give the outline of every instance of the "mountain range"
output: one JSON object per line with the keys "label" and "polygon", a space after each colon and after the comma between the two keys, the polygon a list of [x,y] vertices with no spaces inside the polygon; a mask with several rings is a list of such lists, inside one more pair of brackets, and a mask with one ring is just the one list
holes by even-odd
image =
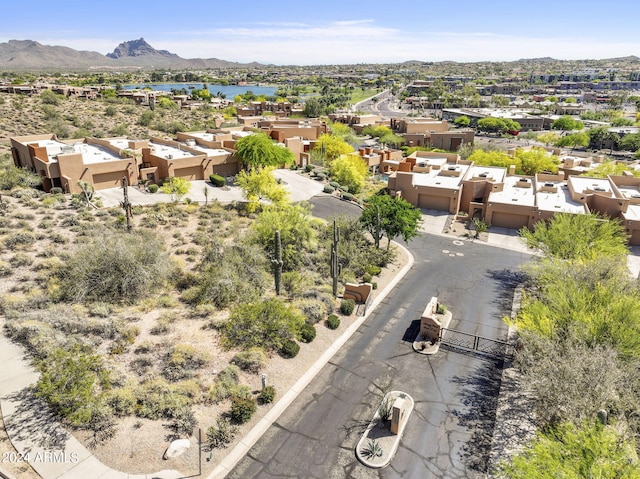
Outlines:
{"label": "mountain range", "polygon": [[186,59],[165,50],[157,50],[147,43],[143,37],[137,40],[126,41],[117,46],[113,52],[105,55],[92,51],[79,51],[68,47],[44,45],[36,41],[30,40],[10,40],[4,43],[0,43],[0,70],[57,70],[114,69],[153,69],[157,68],[178,69],[200,69],[261,66],[257,63],[242,64],[214,58],[204,59]]}

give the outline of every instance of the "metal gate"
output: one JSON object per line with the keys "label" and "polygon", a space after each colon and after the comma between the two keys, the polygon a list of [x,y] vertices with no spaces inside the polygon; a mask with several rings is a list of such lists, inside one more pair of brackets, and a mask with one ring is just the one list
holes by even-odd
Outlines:
{"label": "metal gate", "polygon": [[500,340],[492,339],[452,329],[441,328],[440,333],[440,340],[441,344],[445,344],[453,347],[471,351],[476,351],[483,354],[500,359],[512,359],[514,354],[514,346],[509,342]]}

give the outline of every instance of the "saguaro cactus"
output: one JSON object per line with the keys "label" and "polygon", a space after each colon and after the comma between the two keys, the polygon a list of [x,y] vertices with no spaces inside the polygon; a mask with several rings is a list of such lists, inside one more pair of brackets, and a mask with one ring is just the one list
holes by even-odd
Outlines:
{"label": "saguaro cactus", "polygon": [[331,250],[330,271],[332,278],[332,291],[334,296],[337,296],[338,288],[338,282],[339,276],[341,272],[341,266],[339,262],[338,253],[338,245],[340,234],[339,228],[334,219],[333,226],[333,242]]}
{"label": "saguaro cactus", "polygon": [[131,224],[132,216],[132,206],[129,200],[128,193],[128,181],[127,177],[123,177],[121,181],[122,185],[124,198],[120,205],[124,209],[126,221],[126,226],[128,232],[132,229],[132,222]]}
{"label": "saguaro cactus", "polygon": [[274,240],[275,244],[275,258],[271,260],[274,268],[274,275],[276,295],[280,295],[282,273],[283,263],[282,257],[281,244],[280,231],[276,231]]}

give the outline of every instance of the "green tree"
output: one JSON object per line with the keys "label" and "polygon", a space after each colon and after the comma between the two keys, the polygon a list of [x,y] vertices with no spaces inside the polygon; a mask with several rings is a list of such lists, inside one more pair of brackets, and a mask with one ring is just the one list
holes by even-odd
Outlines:
{"label": "green tree", "polygon": [[546,132],[538,135],[537,134],[536,140],[541,142],[545,144],[547,146],[550,144],[554,144],[560,139],[560,135],[556,132]]}
{"label": "green tree", "polygon": [[268,166],[280,167],[293,164],[295,159],[293,153],[285,147],[274,142],[269,136],[264,133],[255,133],[244,137],[237,141],[235,147],[236,151],[236,155],[241,161],[244,167],[250,169]]}
{"label": "green tree", "polygon": [[486,131],[486,132],[502,134],[508,132],[516,132],[521,130],[521,125],[513,120],[509,119],[501,118],[490,117],[486,117],[481,119],[477,121],[477,126],[480,131]]}
{"label": "green tree", "polygon": [[628,163],[613,161],[606,161],[581,174],[584,176],[600,178],[605,178],[610,175],[617,176],[621,176],[624,174],[630,174],[636,177],[640,177],[640,171],[629,167]]}
{"label": "green tree", "polygon": [[422,216],[420,210],[401,198],[393,198],[387,195],[372,196],[368,202],[360,217],[360,221],[373,237],[377,248],[378,247],[383,234],[388,238],[387,248],[388,250],[391,240],[401,235],[404,241],[408,241],[418,235],[418,230]]}
{"label": "green tree", "polygon": [[598,127],[587,130],[589,138],[589,147],[595,149],[611,148],[613,150],[618,148],[620,137],[615,133],[604,127]]}
{"label": "green tree", "polygon": [[161,108],[171,110],[175,110],[179,109],[179,105],[174,101],[168,97],[163,96],[159,98],[158,98],[156,104]]}
{"label": "green tree", "polygon": [[573,130],[580,130],[584,128],[584,124],[581,121],[573,119],[570,115],[564,115],[552,122],[551,128],[557,130],[562,130],[566,131]]}
{"label": "green tree", "polygon": [[337,181],[340,185],[348,187],[350,193],[356,194],[360,192],[364,186],[368,173],[368,168],[364,161],[359,156],[353,155],[342,155],[331,163],[330,171],[333,180]]}
{"label": "green tree", "polygon": [[585,132],[579,132],[574,134],[566,135],[561,137],[556,141],[555,145],[559,147],[564,147],[571,146],[572,150],[579,146],[585,148],[589,145],[590,141],[589,135]]}
{"label": "green tree", "polygon": [[265,167],[251,170],[252,171],[242,171],[238,174],[237,179],[238,186],[243,190],[243,195],[247,201],[247,210],[252,213],[258,209],[261,200],[267,200],[273,204],[278,205],[284,205],[288,200],[289,193],[283,185],[279,184],[273,174],[274,167]]}
{"label": "green tree", "polygon": [[532,176],[541,172],[550,172],[555,174],[558,170],[559,160],[557,156],[550,154],[542,148],[537,148],[536,147],[526,150],[521,148],[517,149],[514,155],[520,165],[520,173],[526,175]]}
{"label": "green tree", "polygon": [[[619,220],[603,218],[594,214],[580,214],[558,213],[548,222],[540,221],[535,223],[533,232],[524,227],[520,232],[530,248],[539,249],[544,255],[564,259],[579,259],[588,260],[603,256],[619,256],[628,254],[626,233]],[[566,240],[571,237],[571,241]]]}
{"label": "green tree", "polygon": [[631,134],[627,134],[622,137],[619,142],[619,149],[627,151],[636,151],[640,150],[640,133],[633,133]]}
{"label": "green tree", "polygon": [[317,98],[308,98],[304,104],[303,115],[308,118],[317,118],[324,114],[324,108],[319,99]]}
{"label": "green tree", "polygon": [[101,398],[103,390],[108,389],[110,385],[109,375],[99,355],[89,353],[78,347],[74,347],[69,350],[57,348],[45,359],[38,363],[38,367],[42,373],[36,385],[36,395],[46,401],[56,414],[68,421],[72,425],[78,427],[88,427],[97,408],[101,406]]}
{"label": "green tree", "polygon": [[191,183],[187,180],[183,178],[177,177],[169,177],[163,184],[160,188],[162,192],[170,196],[172,202],[176,203],[180,202],[183,197],[189,192],[191,187]]}
{"label": "green tree", "polygon": [[283,265],[284,271],[290,271],[300,264],[305,258],[304,251],[316,249],[316,233],[315,228],[322,223],[318,220],[313,218],[310,214],[308,206],[300,203],[294,204],[266,205],[251,226],[252,239],[264,248],[270,258],[275,257],[274,243],[273,239],[276,231],[280,231]]}
{"label": "green tree", "polygon": [[467,116],[463,115],[458,117],[454,120],[454,122],[455,126],[460,127],[467,127],[469,126],[471,122],[469,118]]}
{"label": "green tree", "polygon": [[354,151],[353,147],[340,137],[328,134],[321,134],[316,143],[313,150],[316,154],[321,155],[327,166],[331,165],[331,162],[342,155],[345,155]]}
{"label": "green tree", "polygon": [[221,329],[223,346],[230,348],[236,347],[246,350],[254,347],[258,347],[268,350],[279,350],[287,339],[293,340],[298,337],[300,330],[305,322],[304,316],[293,306],[278,298],[271,299],[245,304],[240,304],[233,308],[229,320],[224,323]]}
{"label": "green tree", "polygon": [[62,298],[74,302],[96,301],[109,302],[133,302],[159,287],[167,278],[171,269],[171,263],[163,241],[153,233],[137,231],[133,233],[108,231],[96,236],[73,252],[63,268],[59,272],[50,288],[54,291],[59,290]]}
{"label": "green tree", "polygon": [[467,159],[474,162],[476,165],[485,166],[492,166],[508,168],[511,165],[515,165],[517,172],[521,166],[518,158],[511,158],[506,152],[499,150],[491,150],[489,151],[481,149],[475,149],[471,155]]}

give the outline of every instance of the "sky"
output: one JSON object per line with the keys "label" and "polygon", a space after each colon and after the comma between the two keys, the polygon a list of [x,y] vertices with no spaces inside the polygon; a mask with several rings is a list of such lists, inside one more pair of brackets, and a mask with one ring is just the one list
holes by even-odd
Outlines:
{"label": "sky", "polygon": [[380,1],[376,0],[262,1],[247,0],[239,1],[194,0],[182,1],[148,0],[70,1],[30,0],[28,4],[12,1],[2,7],[3,24],[0,30],[0,42],[11,40],[34,40],[47,45],[57,45],[108,54],[122,42],[143,37],[153,48],[171,51],[184,58],[216,58],[230,61],[288,65],[376,63],[397,63],[411,60],[428,61],[507,61],[525,58],[551,57],[559,59],[598,59],[640,54],[640,37],[636,34],[640,17],[640,2],[633,0],[610,0],[606,2],[588,2],[576,0],[553,1],[427,0]]}

